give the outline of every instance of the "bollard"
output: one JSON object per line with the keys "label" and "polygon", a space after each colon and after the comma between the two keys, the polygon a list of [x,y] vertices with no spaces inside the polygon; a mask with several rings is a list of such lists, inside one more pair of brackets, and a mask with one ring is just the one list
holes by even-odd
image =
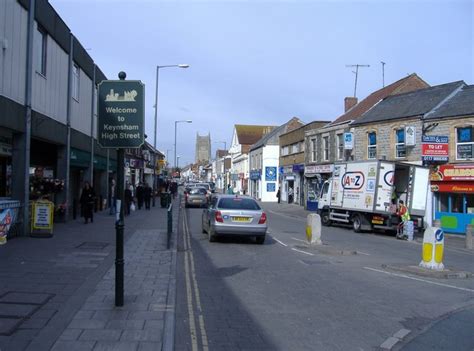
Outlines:
{"label": "bollard", "polygon": [[474,225],[470,224],[469,223],[466,227],[466,242],[465,244],[467,249],[473,249],[473,237]]}
{"label": "bollard", "polygon": [[443,270],[444,268],[443,260],[444,250],[444,233],[442,229],[437,227],[428,227],[424,233],[422,251],[422,260],[418,266],[434,270]]}
{"label": "bollard", "polygon": [[312,214],[308,214],[307,219],[306,234],[307,242],[311,245],[320,245],[322,244],[321,237],[321,219],[319,214],[311,213]]}
{"label": "bollard", "polygon": [[172,204],[170,204],[167,211],[167,249],[171,248],[170,247],[171,238],[172,228],[172,221],[173,223],[172,214]]}

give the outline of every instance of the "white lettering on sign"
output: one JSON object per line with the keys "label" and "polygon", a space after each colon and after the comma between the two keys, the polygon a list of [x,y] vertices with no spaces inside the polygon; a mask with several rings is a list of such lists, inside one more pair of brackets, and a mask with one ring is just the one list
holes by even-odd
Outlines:
{"label": "white lettering on sign", "polygon": [[139,126],[137,125],[129,125],[125,124],[121,125],[114,125],[104,124],[103,128],[107,131],[128,131],[139,130]]}
{"label": "white lettering on sign", "polygon": [[107,107],[105,108],[107,113],[137,113],[137,109],[135,108],[129,108],[111,107]]}

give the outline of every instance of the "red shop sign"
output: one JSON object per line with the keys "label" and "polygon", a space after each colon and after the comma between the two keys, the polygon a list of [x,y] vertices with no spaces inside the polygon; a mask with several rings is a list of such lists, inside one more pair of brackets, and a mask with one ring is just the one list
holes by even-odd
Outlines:
{"label": "red shop sign", "polygon": [[431,190],[434,192],[444,192],[465,193],[474,193],[474,183],[472,182],[432,182],[431,185]]}
{"label": "red shop sign", "polygon": [[451,164],[449,165],[443,165],[439,166],[431,173],[430,178],[431,181],[465,181],[474,180],[474,164],[461,164],[457,165]]}
{"label": "red shop sign", "polygon": [[448,144],[433,144],[423,143],[422,146],[422,156],[449,156],[449,151]]}

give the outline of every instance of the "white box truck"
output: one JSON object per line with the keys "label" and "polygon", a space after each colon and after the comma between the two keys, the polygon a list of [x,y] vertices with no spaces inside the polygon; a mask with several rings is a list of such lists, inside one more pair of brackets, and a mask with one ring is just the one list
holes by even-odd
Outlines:
{"label": "white box truck", "polygon": [[364,230],[370,231],[374,229],[391,230],[396,230],[399,223],[399,218],[396,214],[395,205],[399,200],[403,200],[408,209],[412,219],[418,229],[422,229],[426,208],[426,204],[429,187],[429,168],[407,163],[377,160],[370,161],[343,163],[335,164],[332,177],[323,184],[318,202],[318,210],[323,225],[328,226],[334,223],[340,223],[351,224],[355,232],[360,232]]}

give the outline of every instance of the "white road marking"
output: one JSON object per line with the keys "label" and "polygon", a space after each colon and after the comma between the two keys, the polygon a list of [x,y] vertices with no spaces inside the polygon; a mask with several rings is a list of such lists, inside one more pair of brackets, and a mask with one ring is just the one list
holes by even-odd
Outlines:
{"label": "white road marking", "polygon": [[314,256],[314,254],[304,251],[293,248],[291,249],[294,251],[295,251],[308,255]]}
{"label": "white road marking", "polygon": [[[196,328],[194,316],[193,303],[193,296],[192,292],[190,279],[189,275],[188,260],[188,256],[186,251],[184,256],[185,264],[185,281],[186,285],[187,305],[188,309],[189,321],[190,334],[192,345],[192,350],[197,351],[198,349]],[[187,239],[183,236],[184,241]]]}
{"label": "white road marking", "polygon": [[356,250],[357,254],[362,254],[363,255],[370,256],[370,254],[368,253],[363,252]]}
{"label": "white road marking", "polygon": [[428,280],[423,279],[409,276],[407,275],[390,272],[373,268],[369,267],[364,267],[364,269],[369,270],[394,276],[413,280],[423,282],[434,285],[436,285],[468,292],[474,293],[474,289],[465,288],[447,284],[435,282]]}
{"label": "white road marking", "polygon": [[286,247],[289,246],[276,238],[272,236],[272,238],[280,244]]}
{"label": "white road marking", "polygon": [[305,242],[305,243],[308,241],[300,239],[299,238],[291,237],[291,239],[296,240],[301,242]]}

